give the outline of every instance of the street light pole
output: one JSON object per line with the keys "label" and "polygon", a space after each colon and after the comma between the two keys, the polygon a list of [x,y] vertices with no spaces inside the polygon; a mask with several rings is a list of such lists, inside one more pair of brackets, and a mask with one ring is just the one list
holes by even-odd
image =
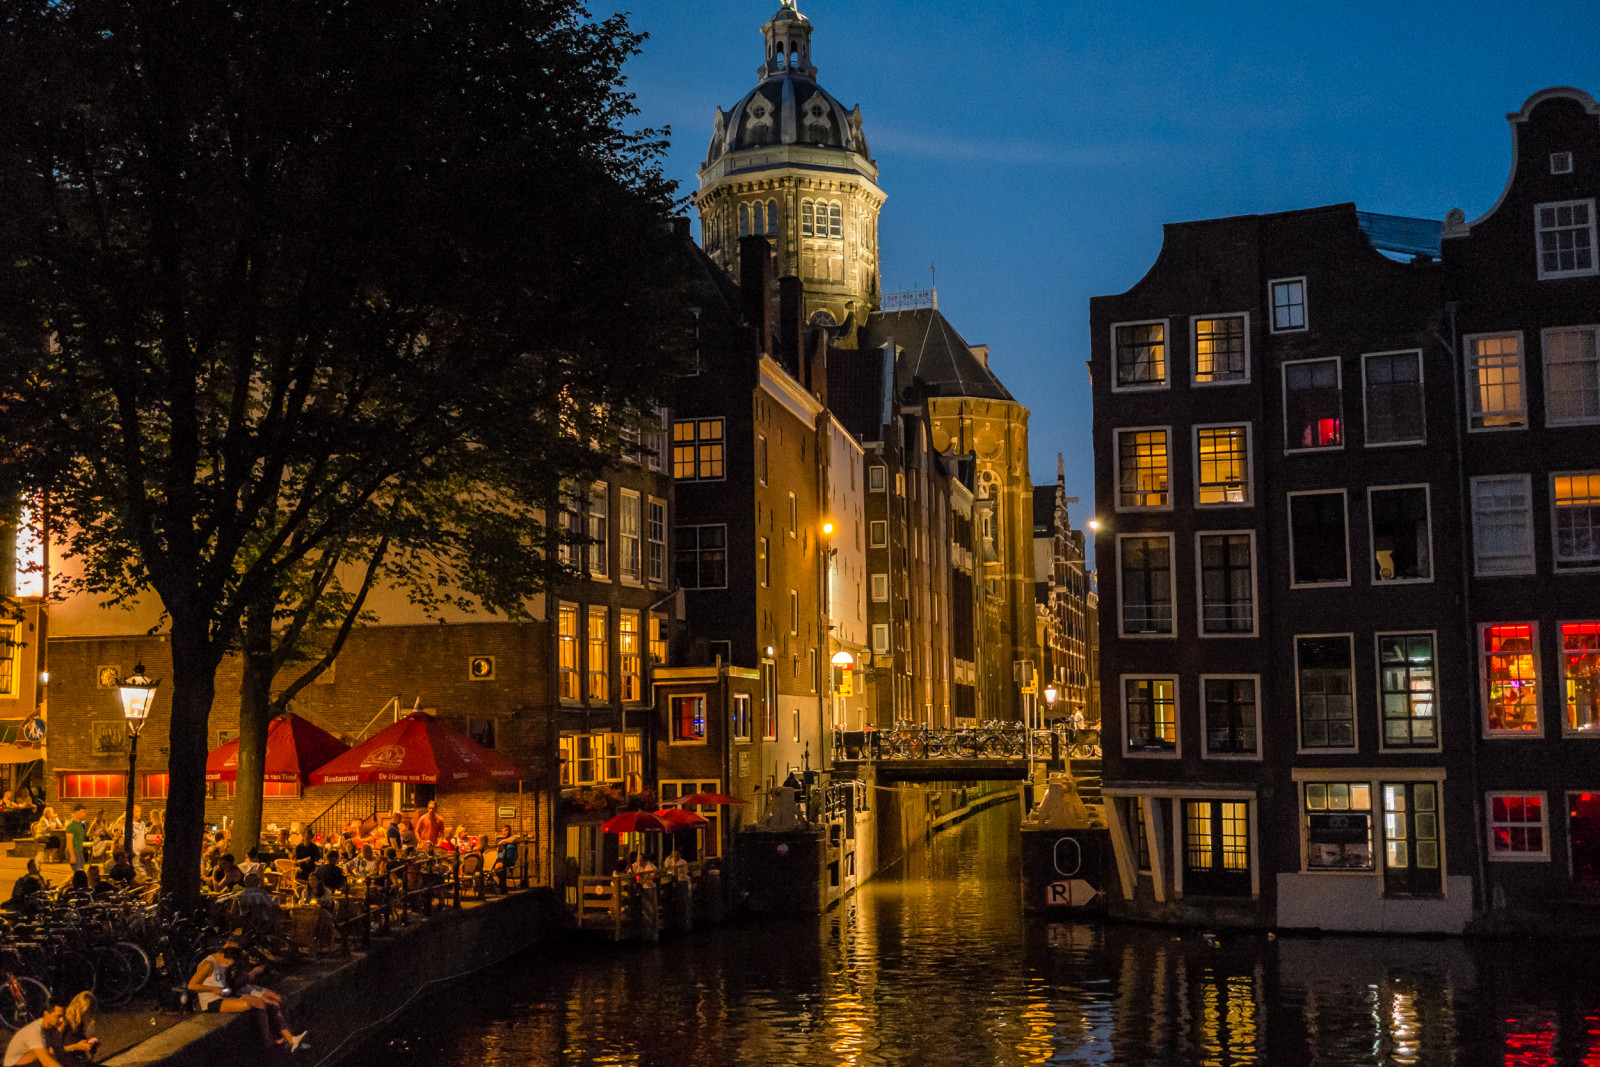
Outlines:
{"label": "street light pole", "polygon": [[130,740],[129,766],[126,787],[126,804],[124,816],[124,850],[129,862],[133,861],[133,830],[136,783],[137,743],[150,711],[158,682],[153,682],[143,675],[143,664],[136,664],[133,674],[121,682],[118,688],[123,707],[124,720]]}

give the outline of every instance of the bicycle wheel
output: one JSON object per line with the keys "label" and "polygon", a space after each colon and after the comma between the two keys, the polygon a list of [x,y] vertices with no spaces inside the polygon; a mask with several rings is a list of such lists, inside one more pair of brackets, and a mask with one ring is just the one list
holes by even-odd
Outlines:
{"label": "bicycle wheel", "polygon": [[0,982],[0,1023],[9,1029],[16,1030],[33,1022],[43,1014],[50,1002],[50,994],[44,984],[32,978],[15,975],[6,975]]}
{"label": "bicycle wheel", "polygon": [[926,741],[926,753],[928,757],[937,758],[943,755],[945,745],[942,739],[936,736],[930,736]]}
{"label": "bicycle wheel", "polygon": [[111,1006],[118,1006],[129,1001],[136,989],[133,971],[126,958],[114,948],[107,946],[98,946],[87,949],[87,953],[93,963],[96,976],[95,993],[101,1003]]}
{"label": "bicycle wheel", "polygon": [[129,941],[118,941],[111,945],[128,963],[133,975],[135,991],[143,989],[153,975],[153,963],[148,953],[136,943]]}
{"label": "bicycle wheel", "polygon": [[51,993],[64,1004],[79,992],[96,990],[96,966],[86,955],[72,950],[59,950],[54,953],[47,966],[47,978]]}

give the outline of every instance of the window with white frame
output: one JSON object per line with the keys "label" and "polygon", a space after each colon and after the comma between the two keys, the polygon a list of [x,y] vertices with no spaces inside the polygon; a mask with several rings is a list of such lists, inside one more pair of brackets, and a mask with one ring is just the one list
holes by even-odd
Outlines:
{"label": "window with white frame", "polygon": [[1288,499],[1291,552],[1291,586],[1345,585],[1349,583],[1348,543],[1345,494],[1343,490],[1290,493]]}
{"label": "window with white frame", "polygon": [[1198,384],[1216,384],[1249,381],[1246,315],[1232,315],[1193,319],[1195,360],[1194,381]]}
{"label": "window with white frame", "polygon": [[1122,632],[1126,635],[1170,635],[1174,634],[1172,563],[1172,536],[1165,534],[1145,536],[1126,535],[1118,538]]}
{"label": "window with white frame", "polygon": [[1540,736],[1537,626],[1533,623],[1496,623],[1481,626],[1481,665],[1486,727],[1490,734]]}
{"label": "window with white frame", "polygon": [[1205,755],[1209,757],[1256,757],[1260,755],[1259,736],[1258,676],[1201,676],[1204,721]]}
{"label": "window with white frame", "polygon": [[1362,357],[1365,440],[1367,445],[1381,445],[1423,443],[1426,437],[1422,365],[1420,351],[1366,354]]}
{"label": "window with white frame", "polygon": [[1301,749],[1354,749],[1356,745],[1354,684],[1353,679],[1352,640],[1349,635],[1299,637],[1295,638]]}
{"label": "window with white frame", "polygon": [[886,468],[882,465],[873,465],[868,468],[868,491],[884,491],[886,484]]}
{"label": "window with white frame", "polygon": [[577,702],[582,696],[579,675],[579,609],[576,603],[558,602],[558,652],[559,698],[564,701]]}
{"label": "window with white frame", "polygon": [[1589,736],[1600,735],[1600,621],[1561,622],[1561,659],[1565,705],[1565,730]]}
{"label": "window with white frame", "polygon": [[588,679],[587,696],[590,702],[605,702],[609,700],[609,650],[607,608],[599,606],[589,606],[587,617],[587,673]]}
{"label": "window with white frame", "polygon": [[1521,334],[1513,332],[1465,338],[1469,423],[1470,430],[1514,429],[1526,427],[1527,419]]}
{"label": "window with white frame", "polygon": [[1535,215],[1538,243],[1538,277],[1543,280],[1595,275],[1600,268],[1597,264],[1595,201],[1590,199],[1546,203],[1535,206]]}
{"label": "window with white frame", "polygon": [[1319,782],[1305,782],[1303,788],[1306,843],[1306,865],[1308,870],[1342,870],[1371,871],[1375,869],[1372,836],[1372,788],[1370,782]]}
{"label": "window with white frame", "polygon": [[1168,508],[1170,483],[1168,433],[1166,428],[1115,430],[1118,486],[1117,509]]}
{"label": "window with white frame", "polygon": [[1551,474],[1552,500],[1552,520],[1555,568],[1562,570],[1592,569],[1600,566],[1600,471],[1572,471]]}
{"label": "window with white frame", "polygon": [[736,743],[750,743],[752,734],[751,711],[751,698],[749,694],[738,693],[731,695],[732,705],[731,723],[733,739]]}
{"label": "window with white frame", "polygon": [[880,548],[887,547],[887,522],[882,520],[874,520],[869,523],[869,546],[873,548]]}
{"label": "window with white frame", "polygon": [[1115,370],[1114,385],[1123,388],[1160,387],[1168,384],[1167,362],[1165,354],[1165,321],[1141,323],[1120,324],[1113,327],[1113,341]]}
{"label": "window with white frame", "polygon": [[762,536],[758,538],[757,555],[757,573],[758,583],[763,587],[770,587],[770,565],[771,561],[770,542],[767,537]]}
{"label": "window with white frame", "polygon": [[727,587],[727,529],[725,524],[679,526],[676,533],[675,570],[678,585],[686,589],[718,589]]}
{"label": "window with white frame", "polygon": [[1251,501],[1250,486],[1249,425],[1197,427],[1195,431],[1197,472],[1196,487],[1197,505],[1204,506],[1248,505]]}
{"label": "window with white frame", "polygon": [[596,578],[606,578],[609,572],[608,517],[608,485],[602,482],[592,485],[588,499],[586,534],[590,542],[587,548],[587,564],[590,575]]}
{"label": "window with white frame", "polygon": [[1550,857],[1548,842],[1548,815],[1545,792],[1490,792],[1487,797],[1489,859],[1493,861],[1547,861]]}
{"label": "window with white frame", "polygon": [[1531,498],[1531,478],[1527,474],[1472,477],[1470,487],[1473,519],[1474,571],[1478,577],[1535,574],[1535,563]]}
{"label": "window with white frame", "polygon": [[677,481],[711,480],[724,478],[724,421],[719,418],[680,420],[673,424],[673,477]]}
{"label": "window with white frame", "polygon": [[787,495],[788,509],[788,526],[787,533],[790,538],[796,538],[798,531],[798,507],[796,495],[790,491]]}
{"label": "window with white frame", "polygon": [[1283,363],[1285,451],[1300,451],[1343,447],[1341,362],[1336,358],[1327,358]]}
{"label": "window with white frame", "polygon": [[1207,635],[1249,636],[1255,633],[1253,534],[1249,531],[1201,533],[1197,536],[1200,567],[1200,632]]}
{"label": "window with white frame", "polygon": [[1372,579],[1376,584],[1432,580],[1431,534],[1429,495],[1427,486],[1369,487],[1368,494]]}
{"label": "window with white frame", "polygon": [[1306,281],[1304,277],[1273,280],[1269,283],[1273,315],[1271,329],[1275,333],[1305,330],[1307,325],[1306,306]]}
{"label": "window with white frame", "polygon": [[624,702],[633,703],[642,700],[642,643],[641,620],[638,612],[625,611],[618,614],[618,634],[621,698]]}
{"label": "window with white frame", "polygon": [[1126,722],[1125,743],[1128,754],[1171,754],[1177,752],[1177,680],[1175,676],[1155,676],[1145,677],[1123,676],[1124,709]]}
{"label": "window with white frame", "polygon": [[889,652],[889,626],[885,624],[873,624],[872,629],[872,645],[874,654],[883,654]]}
{"label": "window with white frame", "polygon": [[1377,635],[1377,650],[1383,742],[1383,748],[1435,748],[1439,746],[1438,719],[1435,694],[1434,636],[1430,633]]}
{"label": "window with white frame", "polygon": [[623,580],[637,582],[642,580],[642,498],[637,491],[623,489],[620,494],[618,531],[619,551],[619,569]]}
{"label": "window with white frame", "polygon": [[706,696],[696,695],[669,696],[669,716],[672,726],[672,743],[704,743],[706,739]]}
{"label": "window with white frame", "polygon": [[668,447],[667,431],[670,424],[668,409],[664,407],[654,408],[652,415],[645,428],[645,461],[650,470],[663,470]]}
{"label": "window with white frame", "polygon": [[1546,384],[1546,422],[1550,425],[1586,424],[1600,421],[1600,325],[1545,330],[1542,341]]}
{"label": "window with white frame", "polygon": [[647,573],[649,581],[653,583],[664,583],[666,579],[666,504],[662,501],[652,498],[648,500],[647,515],[647,530],[648,546]]}
{"label": "window with white frame", "polygon": [[888,602],[888,575],[884,573],[874,573],[871,577],[871,597],[874,602]]}

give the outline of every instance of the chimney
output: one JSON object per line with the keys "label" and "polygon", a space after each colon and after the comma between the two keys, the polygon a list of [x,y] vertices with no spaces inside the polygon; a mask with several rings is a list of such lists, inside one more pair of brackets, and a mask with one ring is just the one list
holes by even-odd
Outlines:
{"label": "chimney", "polygon": [[805,358],[805,329],[803,319],[803,289],[801,280],[795,276],[786,276],[778,279],[779,307],[779,324],[781,363],[790,374],[809,388],[810,384],[806,377],[809,370]]}
{"label": "chimney", "polygon": [[980,345],[970,346],[970,352],[980,363],[983,367],[988,368],[989,354],[989,345]]}
{"label": "chimney", "polygon": [[740,237],[740,283],[743,315],[747,325],[755,329],[759,352],[768,353],[771,348],[771,311],[768,299],[768,290],[772,274],[771,261],[771,247],[767,238],[760,236]]}

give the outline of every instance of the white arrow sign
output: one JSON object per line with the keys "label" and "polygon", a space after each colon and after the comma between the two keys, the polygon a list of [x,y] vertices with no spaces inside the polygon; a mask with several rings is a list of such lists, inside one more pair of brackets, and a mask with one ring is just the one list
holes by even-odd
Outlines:
{"label": "white arrow sign", "polygon": [[1099,895],[1097,890],[1086,880],[1075,878],[1049,883],[1046,887],[1046,904],[1053,906],[1065,906],[1078,907],[1086,905]]}

